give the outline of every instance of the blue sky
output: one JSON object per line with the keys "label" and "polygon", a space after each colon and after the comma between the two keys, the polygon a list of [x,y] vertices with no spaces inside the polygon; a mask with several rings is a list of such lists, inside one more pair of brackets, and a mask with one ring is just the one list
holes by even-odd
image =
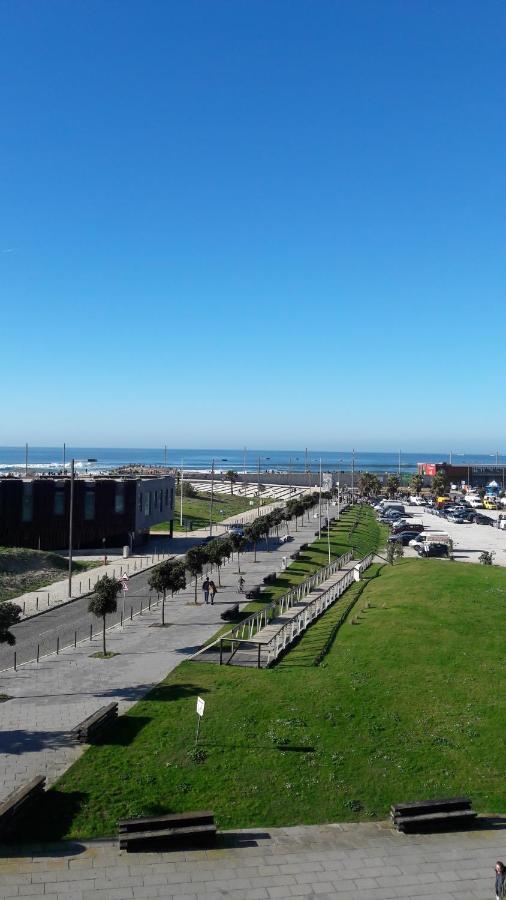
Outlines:
{"label": "blue sky", "polygon": [[0,253],[2,414],[0,443],[154,446],[299,446],[430,449],[458,446],[466,450],[506,449],[506,421],[502,413],[505,324],[506,6],[501,2],[286,0],[142,0],[2,1],[0,5],[1,141]]}

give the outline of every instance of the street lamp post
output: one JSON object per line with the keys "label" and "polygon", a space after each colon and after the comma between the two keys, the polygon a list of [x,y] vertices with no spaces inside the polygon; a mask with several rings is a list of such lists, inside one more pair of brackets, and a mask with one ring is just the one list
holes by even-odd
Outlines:
{"label": "street lamp post", "polygon": [[73,562],[72,558],[73,542],[73,515],[74,493],[74,476],[75,472],[74,463],[74,458],[71,462],[70,498],[69,509],[69,557],[68,580],[68,593],[69,599],[72,595],[72,568]]}
{"label": "street lamp post", "polygon": [[322,496],[321,498],[322,490],[322,462],[320,457],[319,466],[319,536],[318,534],[320,540],[321,536],[321,504]]}
{"label": "street lamp post", "polygon": [[214,480],[215,462],[214,457],[212,461],[211,478],[211,486],[210,509],[210,525],[209,532],[211,538],[212,536],[213,514],[214,489]]}
{"label": "street lamp post", "polygon": [[184,477],[183,462],[182,458],[181,465],[180,490],[180,524],[181,530],[183,525],[183,483]]}

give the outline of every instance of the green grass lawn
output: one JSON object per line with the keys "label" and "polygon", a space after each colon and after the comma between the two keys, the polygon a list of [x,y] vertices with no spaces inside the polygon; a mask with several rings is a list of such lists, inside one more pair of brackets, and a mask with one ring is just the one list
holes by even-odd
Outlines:
{"label": "green grass lawn", "polygon": [[[265,671],[186,662],[114,725],[101,745],[88,750],[46,796],[34,821],[40,823],[38,836],[96,837],[115,834],[120,817],[204,808],[213,808],[220,828],[262,827],[349,820],[386,818],[390,803],[437,796],[470,794],[478,811],[504,812],[506,808],[504,717],[506,683],[502,613],[506,600],[506,569],[434,560],[404,559],[392,566],[374,564],[368,571],[366,583],[349,589],[361,592],[352,614],[333,638],[320,666],[313,665],[315,653],[331,635],[333,608],[313,626],[275,668]],[[206,698],[199,759],[194,754],[196,696]],[[352,595],[347,591],[339,603],[347,603]]]}
{"label": "green grass lawn", "polygon": [[[194,498],[183,497],[183,523],[186,518],[188,525],[181,528],[180,523],[180,501],[178,497],[175,503],[174,516],[174,531],[183,531],[209,527],[210,515],[210,493],[200,493]],[[213,502],[213,522],[220,522],[224,519],[256,508],[256,501],[250,506],[250,500],[242,497],[220,494],[215,494]],[[166,522],[153,527],[151,533],[168,532],[170,523]],[[272,498],[261,499],[261,505],[267,505],[272,502]]]}

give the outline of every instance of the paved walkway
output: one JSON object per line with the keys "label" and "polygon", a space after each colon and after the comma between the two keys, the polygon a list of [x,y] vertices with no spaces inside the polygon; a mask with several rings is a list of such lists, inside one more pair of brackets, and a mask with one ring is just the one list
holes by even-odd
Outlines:
{"label": "paved walkway", "polygon": [[[99,636],[43,659],[0,673],[0,689],[14,699],[0,705],[2,728],[0,735],[0,800],[35,774],[46,774],[50,782],[60,775],[82,751],[68,742],[68,731],[106,702],[118,699],[122,713],[185,659],[197,651],[221,626],[220,613],[231,603],[247,603],[246,599],[237,593],[237,567],[235,561],[222,570],[222,584],[214,606],[204,606],[200,595],[195,606],[193,584],[166,604],[166,621],[172,623],[170,628],[151,627],[161,621],[159,604],[148,612],[145,602],[143,615],[127,620],[123,631],[119,627],[108,631],[108,647],[120,655],[107,660],[91,658],[90,654],[102,648]],[[295,533],[291,528],[293,539],[289,544],[282,544],[268,552],[259,548],[257,564],[252,551],[241,555],[241,566],[247,585],[261,582],[266,574],[281,570],[282,557],[314,538],[315,520],[311,519]],[[135,577],[144,585],[147,577],[142,574]],[[33,622],[43,626],[46,615]],[[47,616],[49,623],[57,612],[51,612]],[[56,611],[63,614],[69,607]]]}
{"label": "paved walkway", "polygon": [[506,857],[505,820],[483,830],[436,835],[406,836],[394,832],[388,824],[349,824],[240,831],[220,835],[216,849],[146,854],[128,854],[119,851],[116,843],[65,844],[13,851],[10,858],[0,858],[0,898],[17,898],[24,896],[49,900],[151,900],[161,897],[171,900],[287,900],[291,898],[358,900],[488,900],[494,898],[494,867],[496,860]]}
{"label": "paved walkway", "polygon": [[[74,600],[87,595],[92,591],[97,581],[105,575],[118,578],[124,573],[132,575],[149,569],[178,552],[177,541],[180,533],[176,532],[174,537],[171,541],[166,533],[153,533],[148,544],[143,548],[143,552],[136,552],[129,558],[124,560],[118,550],[106,550],[108,564],[95,567],[87,572],[73,575],[72,596]],[[69,601],[69,593],[68,576],[41,589],[25,593],[11,600],[21,607],[24,619],[60,605]],[[247,524],[257,518],[257,510],[251,510],[230,517],[213,525],[213,537],[226,533],[227,526],[238,522]],[[197,543],[209,535],[209,528],[192,531],[187,534],[191,543]],[[103,555],[78,553],[74,561],[94,561],[103,559]],[[276,502],[261,508],[260,514],[265,515],[285,503]]]}

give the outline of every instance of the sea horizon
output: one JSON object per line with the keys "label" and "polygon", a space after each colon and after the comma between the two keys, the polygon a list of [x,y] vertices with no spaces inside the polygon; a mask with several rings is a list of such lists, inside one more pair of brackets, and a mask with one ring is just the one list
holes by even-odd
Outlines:
{"label": "sea horizon", "polygon": [[321,463],[322,470],[329,471],[369,470],[379,472],[416,472],[418,462],[451,462],[462,465],[496,463],[506,466],[506,456],[494,453],[421,452],[344,450],[340,451],[294,449],[289,450],[214,448],[149,448],[81,446],[67,446],[55,446],[28,446],[27,457],[25,446],[0,446],[0,474],[41,473],[56,473],[68,468],[73,458],[77,471],[96,474],[129,465],[164,466],[198,472],[210,471],[213,465],[217,473],[230,469],[253,474],[259,471],[280,472],[318,471]]}

